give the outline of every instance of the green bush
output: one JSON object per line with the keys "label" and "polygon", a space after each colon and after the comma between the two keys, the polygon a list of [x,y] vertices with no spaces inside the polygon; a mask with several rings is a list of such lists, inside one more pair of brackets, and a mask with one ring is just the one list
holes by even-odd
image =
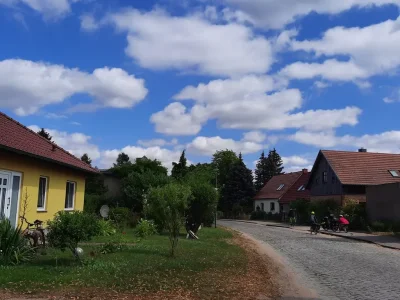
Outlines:
{"label": "green bush", "polygon": [[367,214],[366,207],[365,203],[358,203],[357,201],[353,200],[348,200],[342,209],[342,214],[344,214],[349,221],[350,223],[350,229],[361,230],[366,230],[368,226],[367,218]]}
{"label": "green bush", "polygon": [[9,220],[5,219],[6,220],[0,220],[0,264],[4,264],[7,265],[11,264],[15,265],[32,260],[35,254],[35,249],[29,245],[29,241],[22,235],[21,227],[13,228]]}
{"label": "green bush", "polygon": [[99,223],[97,217],[94,215],[79,211],[69,212],[62,211],[57,213],[54,219],[48,222],[49,229],[48,238],[50,245],[63,251],[68,249],[78,258],[75,252],[79,242],[91,240],[90,239],[99,233]]}
{"label": "green bush", "polygon": [[157,229],[153,221],[142,219],[141,219],[137,225],[134,230],[134,234],[139,237],[144,238],[153,235],[157,233]]}
{"label": "green bush", "polygon": [[251,213],[250,218],[252,220],[266,220],[267,218],[267,213],[264,211],[260,210],[256,210]]}
{"label": "green bush", "polygon": [[373,231],[378,232],[385,232],[386,228],[385,230],[386,227],[384,223],[379,221],[378,221],[371,223],[371,229],[372,227]]}
{"label": "green bush", "polygon": [[115,234],[116,234],[116,229],[114,225],[111,221],[102,219],[101,218],[98,222],[99,229],[98,236],[111,236]]}
{"label": "green bush", "polygon": [[122,207],[116,207],[110,209],[109,216],[110,220],[112,220],[116,225],[119,229],[121,229],[125,228],[128,224],[131,216],[131,211],[128,209],[130,208]]}
{"label": "green bush", "polygon": [[109,254],[118,252],[123,250],[124,249],[124,245],[119,242],[114,241],[106,243],[100,247],[100,253],[105,254]]}

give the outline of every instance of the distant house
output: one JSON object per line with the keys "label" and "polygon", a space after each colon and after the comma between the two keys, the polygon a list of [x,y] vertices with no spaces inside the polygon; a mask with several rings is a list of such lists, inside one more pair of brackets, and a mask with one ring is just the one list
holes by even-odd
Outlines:
{"label": "distant house", "polygon": [[303,169],[302,171],[278,175],[271,178],[261,190],[257,194],[254,198],[255,210],[257,207],[266,212],[275,214],[288,212],[290,203],[298,199],[309,199],[309,192],[306,187],[310,174],[307,169]]}
{"label": "distant house", "polygon": [[310,190],[311,200],[316,200],[333,199],[342,204],[348,199],[353,199],[362,202],[366,202],[366,187],[376,185],[391,183],[400,183],[400,154],[370,153],[365,149],[360,149],[358,152],[321,150],[316,158],[307,187]]}
{"label": "distant house", "polygon": [[85,178],[90,174],[98,173],[97,169],[93,168],[65,150],[4,114],[0,112],[0,217],[9,219],[13,226],[17,225],[24,206],[25,196],[27,195],[26,219],[31,222],[37,219],[45,221],[53,218],[58,211],[66,211],[83,210],[85,187]]}
{"label": "distant house", "polygon": [[112,172],[111,170],[107,169],[102,169],[104,170],[100,170],[104,185],[107,188],[106,197],[111,198],[117,198],[121,196],[122,192],[121,179]]}
{"label": "distant house", "polygon": [[[367,202],[366,204],[368,216],[370,221],[380,221],[384,220],[391,221],[400,221],[400,181],[395,183],[383,184],[381,185],[367,186],[366,191],[366,196]],[[396,173],[400,175],[400,169]]]}

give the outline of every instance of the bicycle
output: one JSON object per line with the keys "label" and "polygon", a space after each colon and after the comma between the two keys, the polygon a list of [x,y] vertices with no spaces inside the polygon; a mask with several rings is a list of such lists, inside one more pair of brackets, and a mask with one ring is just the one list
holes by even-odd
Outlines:
{"label": "bicycle", "polygon": [[29,223],[25,217],[20,217],[22,221],[21,228],[24,222],[28,225],[27,226],[23,231],[22,234],[24,237],[28,239],[30,246],[36,248],[40,247],[45,248],[46,241],[45,240],[45,235],[43,227],[42,229],[43,221],[39,220],[35,220],[34,223]]}

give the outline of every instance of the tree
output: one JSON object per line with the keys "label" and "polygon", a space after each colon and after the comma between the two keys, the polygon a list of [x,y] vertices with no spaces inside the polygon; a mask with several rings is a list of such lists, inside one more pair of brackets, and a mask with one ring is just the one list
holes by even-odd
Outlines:
{"label": "tree", "polygon": [[171,176],[176,179],[179,180],[183,179],[187,173],[188,172],[187,161],[186,157],[185,156],[185,150],[183,150],[178,163],[174,162],[172,163],[173,167],[171,172]]}
{"label": "tree", "polygon": [[188,171],[185,177],[184,182],[185,182],[190,185],[200,182],[209,184],[213,187],[215,188],[217,183],[219,183],[217,181],[218,169],[212,164],[208,163],[204,163],[202,164],[198,163],[197,165],[193,165],[189,166]]}
{"label": "tree", "polygon": [[234,207],[237,212],[238,206],[251,210],[253,198],[255,193],[253,181],[252,171],[248,169],[241,158],[241,154],[239,158],[230,168],[227,174],[226,182],[221,191],[221,201],[220,205],[222,210],[225,212],[231,212]]}
{"label": "tree", "polygon": [[280,174],[283,174],[283,169],[284,169],[282,160],[280,156],[277,152],[275,148],[272,150],[270,150],[267,159],[267,165],[266,167],[267,171],[266,182],[270,180],[273,177]]}
{"label": "tree", "polygon": [[215,167],[218,171],[218,186],[222,186],[226,184],[228,171],[229,171],[230,167],[236,163],[239,159],[234,151],[226,149],[226,150],[217,151],[213,156],[212,162]]}
{"label": "tree", "polygon": [[168,231],[171,248],[171,256],[175,256],[175,250],[177,246],[181,227],[182,227],[185,213],[188,207],[188,201],[191,194],[190,188],[184,185],[173,183],[163,186],[165,187],[153,188],[151,189],[148,196],[148,200],[147,213],[153,217],[158,222],[162,224],[163,228]]}
{"label": "tree", "polygon": [[44,128],[40,128],[42,129],[36,133],[50,141],[52,141],[52,137]]}
{"label": "tree", "polygon": [[260,191],[263,188],[267,181],[268,175],[268,161],[265,155],[264,151],[263,151],[256,165],[255,176],[255,184],[254,182],[256,192]]}
{"label": "tree", "polygon": [[91,165],[92,161],[89,157],[88,154],[86,154],[86,153],[82,155],[81,160],[89,165]]}
{"label": "tree", "polygon": [[122,166],[129,163],[130,161],[130,159],[128,155],[123,152],[119,154],[116,161],[116,164],[114,164],[114,168],[116,166]]}

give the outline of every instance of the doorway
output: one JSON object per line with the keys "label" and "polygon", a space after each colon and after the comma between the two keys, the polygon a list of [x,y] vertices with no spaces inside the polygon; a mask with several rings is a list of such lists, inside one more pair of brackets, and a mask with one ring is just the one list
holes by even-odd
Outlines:
{"label": "doorway", "polygon": [[0,170],[0,219],[9,219],[13,227],[17,226],[18,220],[18,215],[20,194],[21,182],[21,173]]}

